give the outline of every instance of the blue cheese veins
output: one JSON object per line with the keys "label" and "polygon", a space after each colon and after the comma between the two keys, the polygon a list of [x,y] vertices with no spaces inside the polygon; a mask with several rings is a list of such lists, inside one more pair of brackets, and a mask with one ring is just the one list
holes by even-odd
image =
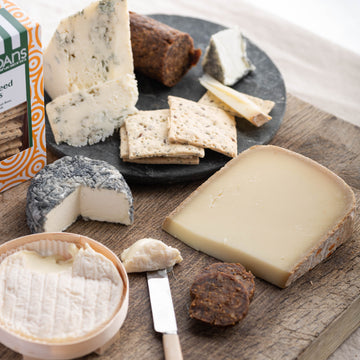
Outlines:
{"label": "blue cheese veins", "polygon": [[57,98],[46,105],[46,110],[49,121],[55,140],[57,144],[65,142],[70,145],[75,146],[80,146],[89,145],[103,141],[122,125],[126,117],[137,112],[135,105],[138,97],[137,88],[131,87],[127,85],[132,78],[128,75],[120,79],[109,81],[86,90],[82,90],[74,93],[66,94]]}
{"label": "blue cheese veins", "polygon": [[45,89],[53,101],[48,104],[46,109],[50,124],[57,144],[64,142],[73,146],[80,146],[89,145],[103,141],[113,134],[115,130],[121,126],[125,117],[136,112],[135,106],[138,99],[137,83],[135,78],[130,37],[129,15],[126,0],[109,0],[95,2],[76,14],[61,21],[47,48],[44,53],[44,69]]}
{"label": "blue cheese veins", "polygon": [[246,41],[238,28],[231,28],[220,31],[211,36],[209,45],[206,50],[202,64],[204,72],[210,75],[225,85],[232,86],[251,71],[255,70],[255,67],[248,58],[246,50]]}
{"label": "blue cheese veins", "polygon": [[114,167],[103,161],[90,159],[82,156],[66,156],[43,168],[32,180],[28,190],[26,210],[27,222],[31,232],[56,232],[65,230],[81,216],[86,220],[93,220],[119,223],[130,226],[133,222],[133,200],[130,188],[119,171]]}
{"label": "blue cheese veins", "polygon": [[93,3],[81,11],[61,21],[49,44],[44,53],[44,69],[45,89],[52,99],[64,94],[90,88],[110,80],[120,79],[129,75],[128,88],[136,88],[136,82],[134,74],[133,59],[131,47],[129,17],[126,0],[108,0]]}

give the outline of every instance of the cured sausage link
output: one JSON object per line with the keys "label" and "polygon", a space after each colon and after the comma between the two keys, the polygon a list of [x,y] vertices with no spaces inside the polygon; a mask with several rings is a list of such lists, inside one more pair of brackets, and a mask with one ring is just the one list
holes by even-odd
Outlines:
{"label": "cured sausage link", "polygon": [[135,70],[140,72],[147,76],[160,82],[169,87],[175,86],[192,66],[196,65],[201,55],[201,49],[195,49],[193,40],[189,34],[180,31],[149,17],[132,12],[130,12],[130,21],[131,39]]}

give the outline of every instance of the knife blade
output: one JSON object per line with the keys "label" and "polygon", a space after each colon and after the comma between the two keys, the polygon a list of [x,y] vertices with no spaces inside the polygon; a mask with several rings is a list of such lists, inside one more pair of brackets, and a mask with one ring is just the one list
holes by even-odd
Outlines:
{"label": "knife blade", "polygon": [[163,344],[165,359],[168,360],[172,359],[183,360],[179,338],[177,332],[176,318],[171,293],[170,286],[166,269],[151,272],[147,272],[147,279],[154,327],[155,331],[162,333]]}

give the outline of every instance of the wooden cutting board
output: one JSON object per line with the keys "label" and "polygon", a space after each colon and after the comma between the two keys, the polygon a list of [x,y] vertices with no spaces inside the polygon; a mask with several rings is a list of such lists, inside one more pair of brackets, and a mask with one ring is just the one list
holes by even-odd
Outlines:
{"label": "wooden cutting board", "polygon": [[[131,227],[95,222],[76,221],[67,231],[85,235],[101,242],[109,247],[118,255],[136,240],[145,237],[158,238],[181,251],[184,261],[175,267],[169,277],[172,291],[184,359],[249,359],[253,360],[326,359],[360,323],[360,241],[360,223],[358,214],[360,199],[360,129],[289,95],[285,120],[271,143],[296,151],[321,163],[342,177],[354,190],[357,200],[357,211],[353,236],[328,259],[286,289],[280,289],[260,279],[256,279],[256,292],[247,317],[236,326],[225,328],[208,327],[188,318],[188,308],[190,303],[189,288],[197,271],[216,260],[202,253],[193,250],[160,229],[165,217],[202,182],[167,185],[130,185],[134,195],[135,221]],[[130,274],[130,302],[128,315],[120,333],[120,339],[100,358],[104,360],[117,359],[163,359],[161,335],[154,333],[145,274]],[[0,242],[28,234],[25,215],[26,193],[29,182],[0,194]],[[22,358],[0,344],[0,358],[5,360]],[[83,359],[97,359],[98,355],[92,354]]]}

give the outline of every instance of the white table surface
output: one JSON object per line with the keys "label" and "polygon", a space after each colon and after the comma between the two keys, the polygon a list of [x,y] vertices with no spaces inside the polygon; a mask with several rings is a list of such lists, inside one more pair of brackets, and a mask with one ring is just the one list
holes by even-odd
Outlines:
{"label": "white table surface", "polygon": [[[329,113],[360,126],[360,0],[300,0],[290,2],[286,0],[229,0],[225,1],[215,0],[128,0],[129,9],[144,14],[158,13],[184,15],[201,18],[229,26],[238,25],[250,39],[267,52],[283,74],[286,86],[289,92]],[[80,10],[93,0],[64,0],[60,1],[38,0],[15,0],[15,2],[42,26],[43,46],[48,43],[60,19]],[[336,351],[329,359],[334,360],[353,360],[360,359],[360,329],[358,329]]]}

